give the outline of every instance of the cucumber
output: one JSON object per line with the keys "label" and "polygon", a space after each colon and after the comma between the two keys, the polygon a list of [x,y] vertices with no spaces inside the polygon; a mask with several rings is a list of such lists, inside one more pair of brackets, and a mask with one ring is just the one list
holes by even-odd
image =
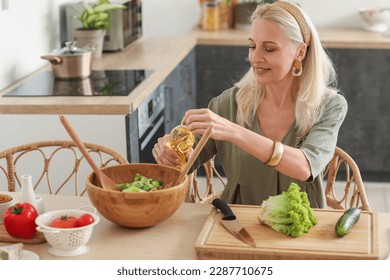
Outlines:
{"label": "cucumber", "polygon": [[335,230],[336,234],[340,237],[342,237],[348,234],[352,228],[357,222],[360,219],[361,211],[359,208],[352,207],[352,208],[347,209],[339,219],[337,223],[336,222]]}

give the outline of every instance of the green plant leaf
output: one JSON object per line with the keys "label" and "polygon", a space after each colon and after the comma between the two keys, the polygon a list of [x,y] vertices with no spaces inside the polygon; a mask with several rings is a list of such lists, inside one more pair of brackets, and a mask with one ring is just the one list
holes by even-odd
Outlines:
{"label": "green plant leaf", "polygon": [[110,0],[99,0],[92,6],[87,3],[88,0],[83,0],[83,6],[86,8],[82,11],[81,15],[80,20],[84,29],[105,29],[109,27],[109,23],[108,19],[110,15],[107,12],[111,10],[122,9],[126,7],[126,6],[119,4],[110,3]]}
{"label": "green plant leaf", "polygon": [[116,9],[121,9],[125,8],[125,6],[120,4],[116,4],[110,3],[108,4],[104,3],[106,4],[102,4],[94,6],[93,10],[96,12],[103,12]]}
{"label": "green plant leaf", "polygon": [[83,0],[83,4],[85,8],[88,12],[90,14],[94,13],[93,12],[93,8],[87,3],[87,0]]}

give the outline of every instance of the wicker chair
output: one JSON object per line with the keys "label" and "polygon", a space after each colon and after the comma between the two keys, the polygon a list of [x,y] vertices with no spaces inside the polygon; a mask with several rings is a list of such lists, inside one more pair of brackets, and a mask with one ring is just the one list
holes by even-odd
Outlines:
{"label": "wicker chair", "polygon": [[192,175],[191,181],[192,183],[189,189],[187,198],[186,202],[199,203],[211,203],[213,199],[219,197],[223,193],[220,191],[216,191],[214,183],[215,175],[221,183],[224,188],[226,185],[226,183],[222,177],[218,172],[215,167],[215,157],[214,157],[202,165],[205,171],[206,187],[205,191],[201,194],[199,190],[198,183],[197,171],[195,170]]}
{"label": "wicker chair", "polygon": [[[32,175],[35,190],[41,193],[60,194],[58,193],[71,194],[81,197],[85,192],[85,179],[87,174],[92,171],[87,162],[81,154],[74,142],[70,141],[54,140],[56,141],[46,141],[31,143],[7,149],[7,150],[0,152],[0,190],[3,189],[3,184],[8,185],[5,189],[12,192],[20,190],[21,184],[20,176],[24,174],[28,174]],[[99,145],[85,142],[84,144],[98,166],[103,167],[115,164],[124,164],[128,163],[127,159],[118,153],[106,147]],[[69,187],[73,187],[73,191],[69,192]],[[88,172],[82,176],[83,171]],[[79,168],[84,165],[87,168]]]}
{"label": "wicker chair", "polygon": [[[335,152],[324,173],[324,179],[326,182],[326,188],[325,190],[326,200],[329,207],[335,209],[347,209],[351,207],[359,207],[363,210],[371,211],[359,169],[355,161],[344,151],[338,147],[336,147]],[[213,175],[216,174],[225,187],[227,185],[216,170],[214,164],[214,157],[204,165],[206,172],[206,180],[207,184],[205,193],[202,197],[199,193],[197,178],[196,173],[194,173],[192,188],[189,197],[193,200],[190,202],[207,203],[211,203],[214,198],[220,197],[223,191],[215,192],[213,185]],[[336,189],[340,189],[338,184],[342,182],[344,185],[344,191],[343,191],[340,199],[337,198],[337,193]],[[343,170],[345,175],[342,181],[340,176],[342,173],[342,164],[345,168]],[[335,177],[339,174],[339,178]],[[338,180],[336,184],[336,179]]]}
{"label": "wicker chair", "polygon": [[[334,209],[347,209],[351,207],[358,207],[364,210],[371,211],[359,169],[356,163],[345,151],[338,147],[336,147],[335,152],[324,173],[324,177],[326,180],[326,186],[325,193],[328,206]],[[336,189],[336,180],[339,182],[344,182],[343,192],[341,192],[341,197],[339,200]],[[344,175],[342,178],[337,178],[337,174],[341,174],[341,166],[345,166]]]}

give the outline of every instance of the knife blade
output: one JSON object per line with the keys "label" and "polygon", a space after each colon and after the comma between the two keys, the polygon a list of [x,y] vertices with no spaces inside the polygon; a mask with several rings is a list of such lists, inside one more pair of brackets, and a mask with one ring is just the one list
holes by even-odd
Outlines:
{"label": "knife blade", "polygon": [[224,216],[221,220],[222,225],[234,236],[238,239],[251,246],[252,247],[256,247],[255,241],[254,240],[247,231],[238,221],[232,210],[223,200],[217,198],[212,201],[212,204],[224,214]]}

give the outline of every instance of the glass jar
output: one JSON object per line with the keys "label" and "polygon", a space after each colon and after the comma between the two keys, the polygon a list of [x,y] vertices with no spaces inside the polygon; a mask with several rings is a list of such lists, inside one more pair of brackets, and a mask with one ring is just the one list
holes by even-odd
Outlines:
{"label": "glass jar", "polygon": [[168,143],[169,147],[176,152],[179,157],[180,163],[178,167],[179,167],[182,171],[187,161],[187,157],[193,146],[195,142],[195,137],[191,131],[184,125],[179,125],[172,129]]}
{"label": "glass jar", "polygon": [[219,6],[219,22],[220,20],[219,27],[221,29],[226,29],[230,27],[232,25],[230,24],[231,18],[231,1],[220,1]]}
{"label": "glass jar", "polygon": [[205,2],[203,3],[202,12],[202,28],[207,31],[214,31],[219,29],[219,20],[220,22],[219,15],[219,3],[216,1],[212,2]]}

